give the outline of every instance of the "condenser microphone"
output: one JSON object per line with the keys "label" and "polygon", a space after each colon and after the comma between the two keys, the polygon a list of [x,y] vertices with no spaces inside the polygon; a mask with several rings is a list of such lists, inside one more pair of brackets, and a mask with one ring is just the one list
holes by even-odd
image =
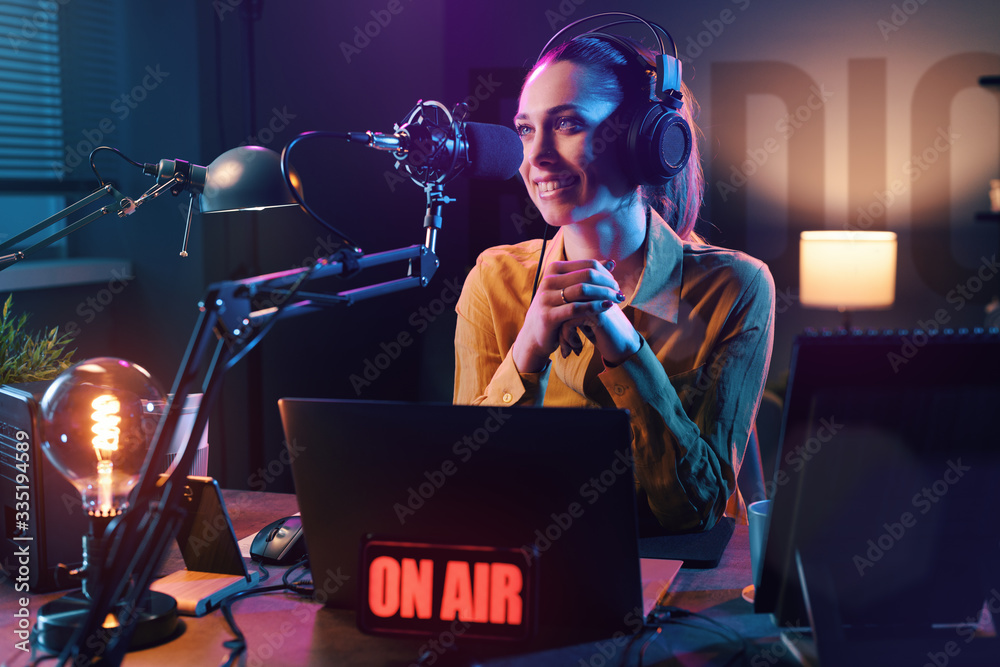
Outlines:
{"label": "condenser microphone", "polygon": [[499,125],[469,122],[465,126],[469,146],[470,170],[469,174],[471,178],[490,180],[505,180],[517,175],[523,159],[523,147],[521,139],[512,128]]}
{"label": "condenser microphone", "polygon": [[416,113],[391,134],[372,132],[348,132],[348,141],[364,144],[374,149],[392,152],[398,161],[397,167],[404,169],[416,180],[423,182],[448,180],[462,172],[473,178],[491,180],[506,180],[516,175],[522,161],[522,142],[514,130],[504,126],[455,120],[441,122],[431,118],[430,114]]}

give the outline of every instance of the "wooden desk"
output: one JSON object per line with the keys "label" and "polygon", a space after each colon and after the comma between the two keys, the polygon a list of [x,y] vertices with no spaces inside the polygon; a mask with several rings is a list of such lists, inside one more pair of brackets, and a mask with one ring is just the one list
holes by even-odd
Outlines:
{"label": "wooden desk", "polygon": [[[234,604],[234,617],[248,640],[248,651],[242,664],[251,667],[269,665],[399,665],[415,664],[424,641],[377,638],[362,634],[356,629],[353,612],[322,608],[319,604],[288,593],[273,593],[247,599]],[[709,615],[755,641],[750,657],[761,655],[767,665],[796,664],[777,640],[777,631],[768,617],[753,614],[751,605],[742,599],[741,590],[751,578],[747,528],[739,525],[718,568],[710,570],[681,570],[672,586],[668,604]],[[133,666],[192,667],[221,664],[228,651],[222,644],[232,637],[220,611],[200,618],[182,617],[182,633],[166,645],[130,653],[123,664]],[[643,665],[654,665],[668,660],[671,655],[686,656],[682,664],[725,664],[739,646],[710,631],[679,625],[665,625],[661,635],[649,643]],[[298,512],[295,495],[225,490],[224,495],[237,537],[244,538],[276,519]],[[610,638],[606,641],[480,663],[485,665],[538,666],[544,665],[601,666],[622,664],[626,640]],[[29,664],[28,656],[14,649],[17,596],[9,581],[0,586],[0,657],[13,667]],[[161,570],[168,573],[184,566],[175,548]],[[62,594],[31,595],[32,618],[43,603]],[[628,664],[638,664],[639,647],[646,641],[647,634],[631,647]],[[267,584],[279,583],[283,570],[273,567]],[[708,624],[689,618],[683,622],[711,628]]]}

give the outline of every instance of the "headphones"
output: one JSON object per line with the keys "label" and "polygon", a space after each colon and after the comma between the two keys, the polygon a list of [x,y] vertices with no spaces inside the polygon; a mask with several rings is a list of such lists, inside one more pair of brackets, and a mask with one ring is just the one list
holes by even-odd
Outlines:
{"label": "headphones", "polygon": [[[539,62],[564,33],[581,23],[604,17],[627,17],[584,32],[576,37],[593,36],[608,42],[634,61],[650,79],[650,94],[648,102],[640,104],[629,122],[620,154],[625,171],[633,181],[641,185],[663,186],[684,168],[689,158],[692,145],[692,131],[680,112],[683,106],[681,65],[673,39],[665,29],[636,15],[624,12],[604,12],[575,21],[562,28],[547,42],[535,64]],[[641,23],[650,29],[659,44],[655,75],[651,70],[651,65],[632,44],[619,36],[606,32],[607,28],[628,23]],[[659,32],[666,36],[672,48],[673,56],[666,55],[663,40]]]}

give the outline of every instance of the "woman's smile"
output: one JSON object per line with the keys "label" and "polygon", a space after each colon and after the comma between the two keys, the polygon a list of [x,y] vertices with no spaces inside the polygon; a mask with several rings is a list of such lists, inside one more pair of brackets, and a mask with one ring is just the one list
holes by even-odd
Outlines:
{"label": "woman's smile", "polygon": [[569,176],[563,176],[543,177],[536,180],[535,182],[539,197],[542,199],[550,199],[566,195],[565,190],[574,186],[579,182],[579,178],[571,175]]}

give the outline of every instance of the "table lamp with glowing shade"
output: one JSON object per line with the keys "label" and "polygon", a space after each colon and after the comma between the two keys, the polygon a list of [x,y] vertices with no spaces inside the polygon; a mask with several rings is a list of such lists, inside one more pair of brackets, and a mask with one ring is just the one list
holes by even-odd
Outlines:
{"label": "table lamp with glowing shade", "polygon": [[894,304],[897,242],[895,233],[879,231],[844,231],[825,230],[802,232],[800,236],[800,302],[804,307],[836,310],[843,314],[843,329],[851,329],[851,311],[886,309]]}
{"label": "table lamp with glowing shade", "polygon": [[[275,151],[259,146],[241,146],[222,153],[207,167],[207,175],[202,189],[200,210],[204,213],[215,213],[242,210],[260,210],[271,208],[298,205],[286,186],[281,173],[281,158]],[[293,171],[290,175],[293,186],[300,189],[298,175]]]}

